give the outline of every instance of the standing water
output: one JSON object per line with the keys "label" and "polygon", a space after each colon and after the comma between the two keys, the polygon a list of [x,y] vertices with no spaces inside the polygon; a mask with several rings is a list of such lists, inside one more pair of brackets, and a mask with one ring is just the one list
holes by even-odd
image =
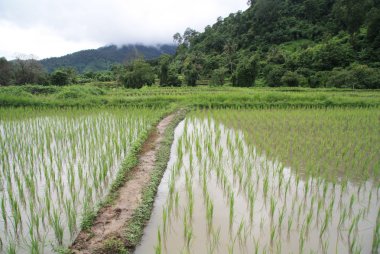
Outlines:
{"label": "standing water", "polygon": [[203,119],[192,117],[181,122],[175,131],[175,139],[171,149],[171,155],[166,172],[159,187],[151,218],[145,230],[141,244],[136,249],[135,254],[156,253],[363,253],[379,252],[379,215],[380,203],[378,186],[371,181],[354,182],[352,181],[330,182],[322,178],[307,177],[294,173],[292,169],[283,165],[278,161],[272,161],[256,151],[255,147],[248,145],[242,132],[227,128],[211,119]]}
{"label": "standing water", "polygon": [[156,117],[157,112],[148,110],[128,110],[116,108],[112,110],[94,109],[42,110],[32,109],[8,109],[0,112],[0,253],[53,253],[55,248],[70,245],[78,232],[83,218],[92,214],[95,206],[106,195],[111,183],[115,178],[123,160],[129,153],[132,146],[143,132],[147,132]]}

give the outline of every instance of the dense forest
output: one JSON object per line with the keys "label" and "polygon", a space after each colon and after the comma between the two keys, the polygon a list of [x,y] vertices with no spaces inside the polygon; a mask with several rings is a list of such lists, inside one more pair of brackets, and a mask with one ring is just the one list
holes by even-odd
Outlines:
{"label": "dense forest", "polygon": [[[198,85],[202,84],[215,85],[229,85],[242,87],[259,86],[276,87],[280,86],[331,87],[359,89],[373,89],[380,88],[380,0],[250,0],[248,10],[231,14],[225,18],[218,18],[215,24],[206,27],[202,33],[189,28],[182,34],[178,33],[173,36],[176,46],[157,49],[148,48],[136,50],[126,47],[118,49],[114,46],[106,47],[93,51],[83,51],[57,59],[53,58],[39,62],[32,60],[19,60],[8,62],[4,58],[0,59],[0,85],[33,83],[62,85],[73,83],[83,83],[94,80],[103,81],[116,81],[126,87],[139,88],[143,86],[158,83],[163,86]],[[31,75],[25,70],[29,70],[40,75]],[[47,68],[50,74],[45,73],[43,66]],[[108,67],[107,71],[95,72]],[[135,53],[145,51],[141,54]]]}
{"label": "dense forest", "polygon": [[236,86],[292,86],[325,87],[380,88],[380,0],[252,0],[249,7],[246,11],[232,14],[226,18],[219,18],[213,26],[207,26],[202,34],[188,28],[183,35],[178,33],[174,37],[179,46],[175,56],[167,68],[173,73],[184,73],[188,84],[195,85],[198,79],[207,77],[215,85],[224,83],[226,76],[230,78],[231,83]]}

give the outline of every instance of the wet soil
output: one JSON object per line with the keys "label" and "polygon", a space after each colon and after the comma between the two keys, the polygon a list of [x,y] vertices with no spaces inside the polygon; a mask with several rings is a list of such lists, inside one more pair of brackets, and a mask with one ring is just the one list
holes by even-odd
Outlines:
{"label": "wet soil", "polygon": [[[75,253],[87,254],[92,253],[102,253],[103,245],[107,239],[123,239],[122,235],[136,209],[140,206],[144,188],[149,184],[151,174],[154,169],[157,154],[164,136],[164,132],[175,116],[177,114],[173,113],[161,120],[155,129],[151,133],[141,149],[138,165],[130,171],[126,183],[118,190],[118,197],[112,205],[104,207],[99,211],[92,227],[88,230],[80,232],[70,249]],[[124,243],[127,247],[129,243]]]}

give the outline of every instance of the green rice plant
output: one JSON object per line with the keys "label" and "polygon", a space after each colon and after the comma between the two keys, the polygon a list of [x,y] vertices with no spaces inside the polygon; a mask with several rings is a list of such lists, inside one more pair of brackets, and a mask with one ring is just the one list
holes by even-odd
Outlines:
{"label": "green rice plant", "polygon": [[340,216],[338,226],[340,228],[343,226],[346,220],[347,216],[347,211],[345,207],[342,211],[341,209]]}
{"label": "green rice plant", "polygon": [[214,207],[213,203],[209,197],[210,196],[207,196],[206,207],[206,217],[207,223],[209,227],[210,228],[211,228],[213,217],[214,211]]}
{"label": "green rice plant", "polygon": [[157,254],[161,254],[162,252],[162,245],[161,236],[160,229],[158,229],[157,234],[157,240],[158,238],[157,242],[158,240],[157,246],[155,246],[155,253]]}
{"label": "green rice plant", "polygon": [[5,206],[5,200],[3,197],[1,200],[1,210],[2,218],[4,222],[4,225],[7,226],[7,218]]}
{"label": "green rice plant", "polygon": [[229,221],[230,229],[232,228],[234,216],[234,195],[232,191],[230,192],[229,201]]}
{"label": "green rice plant", "polygon": [[322,237],[325,233],[328,227],[330,219],[330,216],[328,212],[326,212],[325,215],[320,231],[320,234],[319,235],[321,239]]}
{"label": "green rice plant", "polygon": [[61,219],[59,213],[55,210],[53,210],[53,213],[50,218],[50,224],[52,225],[56,239],[59,245],[62,245],[63,243],[63,238],[64,230],[62,225],[61,224]]}
{"label": "green rice plant", "polygon": [[266,200],[267,194],[268,194],[269,186],[269,182],[268,175],[266,175],[264,179],[263,186],[264,199]]}
{"label": "green rice plant", "polygon": [[164,206],[163,208],[162,216],[163,224],[163,232],[165,235],[167,228],[168,213],[167,210]]}
{"label": "green rice plant", "polygon": [[238,239],[241,246],[243,243],[243,234],[245,226],[244,220],[242,219],[237,230],[236,236]]}
{"label": "green rice plant", "polygon": [[255,201],[255,195],[253,191],[253,190],[252,188],[249,192],[249,214],[251,224],[253,220],[254,209]]}
{"label": "green rice plant", "polygon": [[29,229],[30,239],[30,243],[29,250],[31,254],[38,254],[42,252],[40,240],[37,238],[35,236],[33,232],[33,226]]}
{"label": "green rice plant", "polygon": [[276,202],[273,196],[271,196],[270,203],[270,214],[271,220],[273,220],[276,206]]}
{"label": "green rice plant", "polygon": [[374,231],[372,243],[372,253],[377,253],[380,247],[380,208],[378,211],[376,222],[376,227],[375,225]]}
{"label": "green rice plant", "polygon": [[7,247],[6,252],[8,254],[14,254],[18,253],[16,251],[16,243],[14,242],[9,242]]}
{"label": "green rice plant", "polygon": [[308,214],[307,213],[306,222],[306,233],[310,232],[309,231],[310,226],[313,218],[313,210],[310,210]]}
{"label": "green rice plant", "polygon": [[270,233],[270,243],[272,247],[274,242],[274,241],[277,230],[276,226],[272,225],[271,224]]}
{"label": "green rice plant", "polygon": [[293,217],[290,216],[288,219],[287,230],[288,236],[290,233],[290,231],[292,227],[293,221]]}
{"label": "green rice plant", "polygon": [[191,189],[191,191],[189,197],[189,215],[190,221],[193,217],[194,203],[194,201],[193,194],[191,193],[193,193]]}
{"label": "green rice plant", "polygon": [[219,227],[217,231],[214,231],[213,229],[212,233],[212,237],[209,250],[209,253],[215,253],[215,252],[217,249],[219,245],[220,237],[220,229]]}
{"label": "green rice plant", "polygon": [[352,214],[352,211],[353,205],[355,201],[355,196],[356,195],[352,194],[350,199],[349,208],[349,213]]}
{"label": "green rice plant", "polygon": [[178,209],[179,203],[179,194],[180,193],[176,192],[175,197],[175,208]]}
{"label": "green rice plant", "polygon": [[283,208],[280,213],[278,217],[278,227],[281,232],[281,230],[282,226],[286,210],[287,209]]}

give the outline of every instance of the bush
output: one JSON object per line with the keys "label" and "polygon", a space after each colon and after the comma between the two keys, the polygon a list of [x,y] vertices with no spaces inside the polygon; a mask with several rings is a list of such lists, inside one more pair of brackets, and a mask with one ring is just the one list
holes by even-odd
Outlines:
{"label": "bush", "polygon": [[57,70],[52,73],[50,78],[51,82],[53,85],[62,86],[67,85],[69,82],[69,74],[66,72],[61,70]]}
{"label": "bush", "polygon": [[235,72],[233,76],[233,86],[242,87],[247,87],[254,86],[257,74],[257,66],[258,66],[256,58],[253,56],[250,58],[243,58],[239,63]]}
{"label": "bush", "polygon": [[224,85],[225,77],[228,70],[226,68],[223,67],[213,70],[211,77],[211,85],[215,85],[220,86]]}
{"label": "bush", "polygon": [[278,65],[268,65],[266,68],[266,81],[269,87],[277,87],[282,86],[282,82],[281,80],[286,71],[282,66]]}
{"label": "bush", "polygon": [[140,88],[145,85],[151,85],[155,82],[155,77],[154,72],[151,66],[143,60],[138,59],[140,60],[135,60],[124,75],[122,75],[121,80],[123,84],[126,88]]}
{"label": "bush", "polygon": [[185,74],[185,77],[187,85],[192,86],[196,86],[196,83],[199,78],[199,74],[197,70],[193,65],[189,65],[184,74]]}
{"label": "bush", "polygon": [[[170,67],[169,68],[165,76],[165,79],[160,78],[160,86],[181,86],[182,83],[178,76],[177,72],[174,68]],[[160,75],[162,75],[161,73]]]}
{"label": "bush", "polygon": [[104,95],[105,91],[100,88],[92,86],[82,86],[76,85],[74,86],[69,86],[62,88],[61,92],[57,94],[57,98],[60,99],[79,99],[79,98],[83,99],[92,96],[97,96]]}
{"label": "bush", "polygon": [[340,68],[337,68],[332,71],[330,76],[327,82],[328,86],[341,88],[364,89],[380,89],[380,69],[371,68],[366,65],[357,64],[353,64],[348,68],[344,69]]}
{"label": "bush", "polygon": [[351,63],[354,58],[354,51],[349,43],[341,44],[333,41],[329,41],[328,43],[322,45],[315,53],[313,60],[313,64],[317,70],[331,70],[336,67],[346,67]]}
{"label": "bush", "polygon": [[177,73],[173,70],[169,70],[167,81],[167,84],[170,86],[181,86],[182,84],[181,80],[179,78]]}
{"label": "bush", "polygon": [[280,83],[284,86],[293,87],[299,86],[301,82],[301,76],[296,73],[291,71],[287,71],[281,78],[281,79]]}
{"label": "bush", "polygon": [[330,72],[328,71],[322,71],[318,72],[313,73],[315,74],[310,75],[308,79],[309,85],[311,88],[324,87],[326,86],[327,82],[327,81],[329,77]]}
{"label": "bush", "polygon": [[352,85],[350,79],[350,73],[348,70],[341,68],[335,68],[332,72],[331,70],[329,77],[327,81],[327,86],[329,87],[348,88]]}

